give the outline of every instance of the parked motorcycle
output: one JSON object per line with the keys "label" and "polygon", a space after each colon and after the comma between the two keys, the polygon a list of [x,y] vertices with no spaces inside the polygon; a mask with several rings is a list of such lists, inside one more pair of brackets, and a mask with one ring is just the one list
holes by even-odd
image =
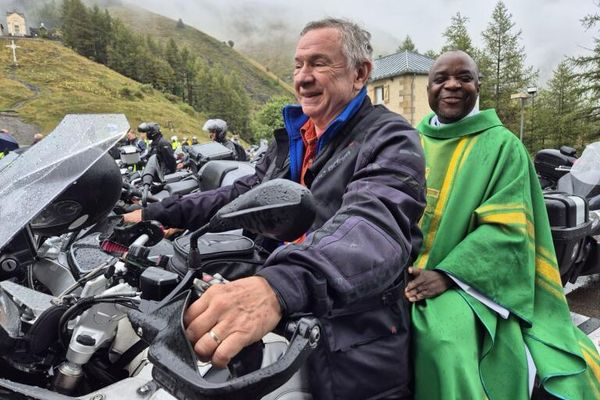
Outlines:
{"label": "parked motorcycle", "polygon": [[[207,234],[241,227],[280,240],[291,240],[307,229],[314,209],[309,191],[288,181],[267,183],[254,189],[222,209],[206,226],[188,236],[184,269],[176,269],[159,246],[163,243],[161,227],[151,221],[124,227],[119,218],[109,214],[118,197],[121,185],[119,170],[102,164],[106,160],[105,153],[128,129],[123,115],[108,116],[67,116],[35,154],[24,154],[0,165],[0,219],[12,223],[0,225],[0,394],[16,398],[51,399],[164,399],[221,398],[225,399],[266,398],[310,398],[305,381],[296,371],[319,340],[319,324],[313,319],[294,320],[280,332],[292,339],[289,344],[280,336],[273,336],[243,352],[226,370],[217,370],[208,365],[199,365],[183,333],[181,318],[185,305],[211,285],[227,281],[219,273],[219,266],[235,261],[258,265],[250,239]],[[73,145],[72,132],[83,132]],[[93,187],[99,186],[103,201],[92,202],[101,195]],[[55,148],[63,149],[62,157],[56,158]]]}
{"label": "parked motorcycle", "polygon": [[587,146],[580,158],[576,158],[575,150],[564,145],[560,150],[548,149],[539,151],[534,158],[534,163],[544,190],[544,197],[549,217],[555,249],[563,285],[569,282],[573,283],[581,276],[600,273],[600,141]]}

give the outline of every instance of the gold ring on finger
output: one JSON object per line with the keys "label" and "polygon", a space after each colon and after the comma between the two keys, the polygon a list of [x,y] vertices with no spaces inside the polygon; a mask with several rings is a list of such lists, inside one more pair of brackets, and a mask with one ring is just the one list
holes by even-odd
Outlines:
{"label": "gold ring on finger", "polygon": [[209,333],[210,337],[217,343],[217,345],[221,344],[222,341],[218,335],[212,330],[210,330]]}

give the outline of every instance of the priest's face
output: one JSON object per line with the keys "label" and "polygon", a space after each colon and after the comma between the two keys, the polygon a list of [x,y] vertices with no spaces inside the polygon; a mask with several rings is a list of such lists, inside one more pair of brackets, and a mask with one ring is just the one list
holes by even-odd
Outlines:
{"label": "priest's face", "polygon": [[440,122],[445,123],[451,123],[459,120],[468,115],[475,105],[479,94],[479,76],[477,66],[471,57],[462,51],[455,51],[442,54],[435,62],[430,71],[428,85],[428,99],[430,107],[436,114]]}

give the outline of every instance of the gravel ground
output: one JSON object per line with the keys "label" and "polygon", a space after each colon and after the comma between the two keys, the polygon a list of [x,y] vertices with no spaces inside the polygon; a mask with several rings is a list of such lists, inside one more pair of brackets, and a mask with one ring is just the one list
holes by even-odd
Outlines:
{"label": "gravel ground", "polygon": [[26,146],[30,145],[33,139],[33,135],[39,132],[39,128],[35,125],[27,124],[21,121],[18,117],[19,116],[3,113],[0,116],[0,129],[7,129],[15,138],[18,142],[20,146]]}
{"label": "gravel ground", "polygon": [[568,303],[571,311],[591,317],[600,318],[600,274],[587,277],[580,277],[574,285],[568,284],[565,290]]}

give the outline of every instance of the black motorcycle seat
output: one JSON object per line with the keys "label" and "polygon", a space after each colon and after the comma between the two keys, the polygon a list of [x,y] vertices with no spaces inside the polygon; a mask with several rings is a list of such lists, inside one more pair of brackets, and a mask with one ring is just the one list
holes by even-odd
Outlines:
{"label": "black motorcycle seat", "polygon": [[165,185],[164,189],[169,192],[170,195],[182,195],[190,193],[198,188],[199,186],[197,181],[193,179],[187,179],[189,180],[184,180],[176,182],[168,183],[170,184]]}
{"label": "black motorcycle seat", "polygon": [[190,171],[186,170],[184,171],[178,171],[171,174],[168,174],[164,176],[164,182],[165,184],[169,184],[175,182],[177,182],[191,175],[193,173]]}

